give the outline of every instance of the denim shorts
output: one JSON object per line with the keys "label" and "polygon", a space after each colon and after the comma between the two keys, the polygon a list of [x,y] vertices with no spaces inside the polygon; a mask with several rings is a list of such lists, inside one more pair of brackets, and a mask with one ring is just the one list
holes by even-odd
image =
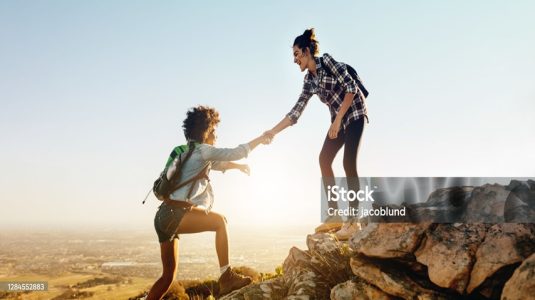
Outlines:
{"label": "denim shorts", "polygon": [[154,224],[156,232],[157,233],[159,242],[162,243],[168,241],[172,241],[175,239],[179,239],[179,236],[177,232],[179,226],[182,219],[187,212],[191,210],[191,207],[182,208],[180,207],[174,207],[167,205],[164,202],[159,208],[155,215]]}

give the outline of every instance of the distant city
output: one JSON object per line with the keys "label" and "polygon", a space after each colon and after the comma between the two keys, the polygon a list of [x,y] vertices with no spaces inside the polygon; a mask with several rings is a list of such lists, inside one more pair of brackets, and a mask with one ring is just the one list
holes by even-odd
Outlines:
{"label": "distant city", "polygon": [[[0,281],[9,281],[32,280],[49,281],[49,296],[61,295],[62,290],[71,289],[106,276],[117,278],[126,285],[136,282],[149,286],[161,273],[159,245],[153,232],[131,231],[81,233],[56,231],[47,233],[13,232],[0,234]],[[232,265],[250,267],[257,271],[265,273],[274,272],[276,267],[282,264],[292,246],[305,248],[306,232],[291,234],[282,234],[270,232],[244,232],[240,233],[230,232],[230,260]],[[179,269],[177,280],[197,280],[216,279],[220,274],[215,249],[213,232],[193,235],[182,235],[179,245]],[[120,283],[114,282],[107,290],[120,287]],[[32,294],[44,296],[43,292],[33,292]],[[132,295],[138,291],[133,290]],[[15,296],[11,293],[6,295]]]}

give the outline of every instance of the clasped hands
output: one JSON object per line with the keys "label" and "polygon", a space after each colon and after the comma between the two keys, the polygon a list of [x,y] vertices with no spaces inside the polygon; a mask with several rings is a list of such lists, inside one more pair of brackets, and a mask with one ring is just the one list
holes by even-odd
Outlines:
{"label": "clasped hands", "polygon": [[265,131],[262,135],[262,139],[263,138],[262,144],[266,145],[270,144],[273,140],[276,134],[273,130],[267,130],[269,131]]}
{"label": "clasped hands", "polygon": [[[333,139],[337,138],[341,127],[341,121],[337,117],[332,123],[330,127],[328,133],[328,138]],[[276,132],[272,129],[264,132],[262,136],[263,139],[262,144],[266,145],[270,144],[273,140],[276,134]]]}

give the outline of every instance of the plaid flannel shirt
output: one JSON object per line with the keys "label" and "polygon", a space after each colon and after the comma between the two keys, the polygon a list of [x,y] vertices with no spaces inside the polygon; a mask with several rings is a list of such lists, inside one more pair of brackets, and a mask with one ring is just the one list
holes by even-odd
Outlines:
{"label": "plaid flannel shirt", "polygon": [[[367,116],[366,106],[364,101],[365,97],[358,87],[356,82],[347,71],[346,64],[335,61],[329,54],[325,53],[322,58],[316,57],[317,76],[313,76],[310,71],[305,74],[303,88],[301,94],[297,102],[287,115],[294,124],[295,124],[303,112],[308,102],[312,95],[316,94],[322,102],[326,104],[329,108],[331,116],[331,122],[333,122],[340,108],[346,93],[353,93],[355,96],[350,107],[342,120],[342,125],[344,129],[353,121]],[[331,72],[332,76],[327,75],[326,66]]]}

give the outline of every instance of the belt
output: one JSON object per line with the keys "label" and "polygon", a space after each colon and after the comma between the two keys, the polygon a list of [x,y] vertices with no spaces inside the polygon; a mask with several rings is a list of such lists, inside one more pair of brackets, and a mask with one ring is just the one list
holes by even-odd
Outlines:
{"label": "belt", "polygon": [[185,208],[190,208],[194,205],[189,202],[184,201],[180,200],[171,200],[167,199],[163,201],[164,203],[165,204],[172,207]]}

